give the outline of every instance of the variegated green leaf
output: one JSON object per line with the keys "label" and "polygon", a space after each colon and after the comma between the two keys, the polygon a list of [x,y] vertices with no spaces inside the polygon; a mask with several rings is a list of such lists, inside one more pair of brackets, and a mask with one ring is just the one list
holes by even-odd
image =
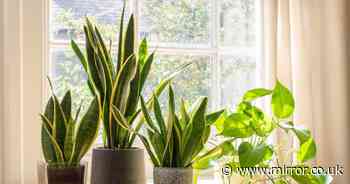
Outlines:
{"label": "variegated green leaf", "polygon": [[72,158],[71,163],[78,163],[80,160],[86,153],[89,150],[98,134],[98,130],[100,117],[99,109],[97,99],[94,99],[91,103],[89,108],[86,113],[81,120],[79,124],[77,129],[76,140],[76,144],[74,150],[74,155]]}
{"label": "variegated green leaf", "polygon": [[69,161],[72,157],[73,156],[73,152],[75,144],[75,127],[76,125],[74,121],[70,120],[67,125],[66,135],[65,139],[64,148],[64,153],[65,159]]}

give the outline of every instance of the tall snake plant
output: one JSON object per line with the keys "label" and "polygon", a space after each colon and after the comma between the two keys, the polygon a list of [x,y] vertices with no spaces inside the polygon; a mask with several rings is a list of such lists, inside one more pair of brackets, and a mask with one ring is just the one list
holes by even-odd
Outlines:
{"label": "tall snake plant", "polygon": [[[211,161],[219,158],[223,155],[233,151],[233,147],[229,140],[224,142],[208,151],[203,153],[205,147],[211,132],[211,125],[216,122],[224,111],[222,110],[207,114],[208,97],[203,97],[199,98],[196,103],[192,106],[191,110],[187,110],[187,103],[182,99],[179,113],[175,113],[175,101],[173,89],[170,84],[169,88],[168,99],[168,111],[166,120],[164,117],[157,96],[154,94],[154,99],[153,108],[154,116],[151,116],[145,102],[141,97],[141,105],[147,126],[147,136],[138,134],[141,140],[146,148],[151,159],[155,167],[169,167],[184,168],[191,167],[200,169],[209,167]],[[119,116],[119,112],[115,111],[115,116]]]}
{"label": "tall snake plant", "polygon": [[[154,56],[154,53],[148,54],[148,48],[146,38],[142,41],[137,52],[135,48],[135,32],[134,15],[131,16],[124,34],[124,23],[125,5],[124,5],[121,18],[119,39],[118,48],[118,55],[116,59],[116,65],[114,65],[114,60],[111,51],[111,44],[107,47],[98,28],[87,19],[84,27],[86,47],[85,45],[86,52],[85,56],[76,43],[72,39],[71,44],[72,48],[79,59],[88,77],[88,84],[93,95],[97,96],[100,107],[102,111],[102,118],[104,130],[103,133],[104,147],[112,149],[130,148],[135,140],[135,134],[124,129],[117,123],[111,111],[113,107],[117,108],[122,114],[123,118],[127,119],[130,126],[134,126],[139,130],[142,121],[136,122],[140,110],[138,107],[140,96],[148,75],[150,71]],[[179,69],[163,80],[157,87],[157,93],[160,94],[173,77],[183,69]]]}
{"label": "tall snake plant", "polygon": [[78,123],[79,114],[81,107],[80,107],[75,116],[72,116],[72,103],[71,92],[68,90],[60,103],[58,99],[53,93],[46,106],[45,112],[40,115],[42,120],[41,137],[43,155],[48,165],[54,167],[74,167],[79,165],[82,158],[87,152],[93,143],[98,133],[98,124],[100,117],[98,104],[96,98],[92,101],[86,113],[82,117]]}

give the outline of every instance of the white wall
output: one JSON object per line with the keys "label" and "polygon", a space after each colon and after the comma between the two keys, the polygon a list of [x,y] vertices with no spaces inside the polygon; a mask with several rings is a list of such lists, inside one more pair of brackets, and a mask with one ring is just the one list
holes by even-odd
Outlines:
{"label": "white wall", "polygon": [[[1,184],[36,184],[36,165],[41,156],[40,143],[40,120],[38,115],[41,111],[42,107],[43,85],[43,63],[45,63],[45,44],[46,24],[44,20],[45,16],[45,9],[47,0],[0,0],[4,7],[0,11],[3,15],[3,21],[5,26],[1,26],[4,35],[3,39],[0,43],[3,43],[3,58],[0,65],[3,71],[1,71],[2,85],[0,84],[0,90],[2,94],[4,107],[3,112],[2,129],[7,131],[0,132],[2,144],[0,148],[5,148],[2,153],[3,159],[1,165],[6,166],[3,171]],[[2,90],[1,86],[4,86]]]}

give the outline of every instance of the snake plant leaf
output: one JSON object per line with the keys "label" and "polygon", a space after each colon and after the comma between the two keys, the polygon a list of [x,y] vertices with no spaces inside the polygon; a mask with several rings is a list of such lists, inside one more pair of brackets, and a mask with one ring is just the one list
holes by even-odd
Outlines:
{"label": "snake plant leaf", "polygon": [[[53,136],[54,135],[51,135],[46,127],[47,126],[43,126],[44,131],[43,132],[43,136],[41,137],[45,138],[44,142],[48,141],[50,142],[46,145],[52,145],[52,146],[54,150],[56,159],[58,163],[64,163],[64,156],[62,151],[58,143]],[[47,136],[50,139],[46,140]],[[45,142],[44,144],[46,144]]]}
{"label": "snake plant leaf", "polygon": [[126,114],[124,115],[127,117],[131,116],[136,111],[139,100],[140,92],[141,94],[140,83],[140,67],[138,63],[136,65],[136,71],[133,79],[131,80],[130,85],[130,93],[127,100]]}
{"label": "snake plant leaf", "polygon": [[116,73],[119,73],[119,71],[122,65],[124,60],[123,56],[124,50],[124,25],[125,9],[126,3],[124,2],[122,11],[120,24],[119,35],[118,49],[117,54],[118,52],[116,68]]}
{"label": "snake plant leaf", "polygon": [[63,150],[64,146],[64,142],[66,134],[66,119],[64,115],[64,113],[60,104],[56,96],[54,95],[53,94],[54,105],[54,109],[55,115],[53,123],[54,130],[52,135],[55,139],[56,140],[58,145],[60,146],[61,150]]}
{"label": "snake plant leaf", "polygon": [[152,53],[146,60],[142,68],[140,80],[140,90],[144,89],[143,88],[150,71],[151,70],[151,66],[152,66],[155,54],[156,53]]}
{"label": "snake plant leaf", "polygon": [[74,141],[75,133],[75,128],[76,124],[71,118],[67,125],[66,137],[65,138],[64,148],[63,152],[64,152],[65,159],[69,161],[72,158],[73,154],[75,139]]}
{"label": "snake plant leaf", "polygon": [[172,134],[173,141],[173,145],[172,154],[173,158],[172,161],[171,166],[176,167],[181,167],[182,165],[182,157],[181,152],[182,154],[182,149],[183,149],[181,145],[181,136],[182,134],[180,128],[181,128],[179,122],[177,118],[173,127],[173,136]]}
{"label": "snake plant leaf", "polygon": [[[153,101],[154,101],[153,105],[153,109],[155,117],[159,125],[160,130],[160,134],[164,137],[166,134],[166,127],[164,117],[163,117],[160,105],[158,98],[154,93],[153,96]],[[164,141],[165,143],[165,140]]]}
{"label": "snake plant leaf", "polygon": [[159,131],[157,126],[156,126],[151,118],[151,117],[148,111],[144,100],[142,96],[141,99],[141,108],[145,119],[147,124],[152,130],[153,131],[159,133],[161,132]]}
{"label": "snake plant leaf", "polygon": [[116,123],[117,123],[123,128],[127,130],[132,131],[130,126],[129,126],[127,121],[124,117],[122,113],[116,106],[113,106],[113,111],[112,111],[114,119],[115,117]]}
{"label": "snake plant leaf", "polygon": [[294,110],[295,104],[293,96],[289,90],[278,81],[277,82],[275,87],[273,90],[271,103],[273,112],[276,117],[282,119],[290,117],[293,114]]}
{"label": "snake plant leaf", "polygon": [[95,31],[97,39],[98,47],[97,46],[99,53],[100,51],[100,56],[103,56],[100,58],[102,58],[107,62],[103,62],[103,64],[109,65],[107,67],[110,72],[110,73],[108,74],[112,76],[113,68],[113,63],[111,62],[112,58],[111,59],[110,53],[107,48],[105,44],[102,36],[98,28],[95,25]]}
{"label": "snake plant leaf", "polygon": [[50,133],[52,133],[53,129],[54,116],[55,116],[54,106],[54,102],[53,97],[50,97],[50,98],[47,103],[44,114],[44,118],[45,116],[51,124],[52,126],[48,127],[47,127]]}
{"label": "snake plant leaf", "polygon": [[78,163],[80,160],[90,148],[98,134],[99,121],[100,117],[98,102],[96,98],[91,102],[91,103],[86,113],[82,118],[78,126],[76,136],[76,144],[74,150],[74,155],[71,160],[71,163]]}
{"label": "snake plant leaf", "polygon": [[159,160],[163,160],[162,150],[164,150],[165,146],[165,142],[162,141],[158,141],[162,139],[161,135],[159,133],[152,131],[154,130],[147,129],[147,131],[149,138],[149,142],[150,142],[152,146],[155,151],[154,152],[157,158],[159,158]]}
{"label": "snake plant leaf", "polygon": [[269,95],[273,92],[272,91],[268,89],[262,88],[258,88],[250,90],[249,90],[245,93],[243,97],[243,101],[249,102],[261,97]]}
{"label": "snake plant leaf", "polygon": [[78,45],[74,40],[71,40],[71,44],[70,44],[72,49],[78,58],[82,65],[85,71],[88,72],[87,63],[86,59],[84,55]]}
{"label": "snake plant leaf", "polygon": [[44,157],[46,162],[49,163],[57,161],[56,157],[56,153],[54,148],[51,142],[50,138],[49,134],[50,135],[49,129],[52,129],[52,124],[53,123],[49,122],[48,118],[41,114],[41,116],[40,114],[43,124],[42,122],[41,133],[41,144]]}
{"label": "snake plant leaf", "polygon": [[181,116],[180,123],[183,130],[186,126],[186,123],[189,122],[190,122],[190,117],[188,113],[184,99],[181,99],[180,108],[180,114]]}
{"label": "snake plant leaf", "polygon": [[168,75],[159,83],[154,91],[154,92],[157,96],[161,96],[160,95],[163,91],[176,76],[192,64],[193,63],[187,63],[185,64],[184,64],[179,67],[172,72]]}
{"label": "snake plant leaf", "polygon": [[[87,56],[87,62],[88,74],[89,78],[91,78],[90,82],[94,90],[94,94],[97,95],[96,93],[100,92],[98,91],[103,91],[102,84],[99,77],[96,60],[95,47],[93,44],[94,44],[91,31],[93,31],[94,30],[89,30],[87,26],[84,26],[84,30],[86,39],[85,44]],[[88,18],[87,20],[86,18],[87,22],[89,22]]]}
{"label": "snake plant leaf", "polygon": [[124,58],[128,58],[134,54],[135,42],[135,30],[134,15],[132,14],[129,20],[128,25],[126,32],[124,44]]}
{"label": "snake plant leaf", "polygon": [[61,107],[66,120],[66,125],[69,122],[72,116],[71,113],[72,109],[71,105],[72,103],[71,92],[69,91],[67,91],[62,100],[60,105]]}
{"label": "snake plant leaf", "polygon": [[102,37],[97,27],[95,27],[95,32],[97,36],[98,42],[97,41],[98,47],[97,45],[98,51],[98,53],[100,60],[98,63],[98,64],[103,72],[104,73],[100,72],[102,76],[99,78],[104,78],[106,87],[105,91],[106,96],[108,96],[108,94],[106,94],[112,88],[113,80],[114,73],[113,62],[109,53],[105,45]]}
{"label": "snake plant leaf", "polygon": [[136,64],[137,64],[134,56],[130,56],[127,60],[123,65],[116,79],[116,81],[112,91],[112,102],[120,111],[124,113],[126,109],[126,103],[128,98],[130,87],[130,83],[134,76],[136,71]]}
{"label": "snake plant leaf", "polygon": [[[147,105],[148,107],[152,107],[154,102],[154,98],[153,97],[155,96],[159,97],[167,86],[170,84],[173,78],[189,66],[191,64],[185,64],[176,69],[175,71],[171,73],[164,79],[159,83],[154,91],[154,92],[153,96],[147,101]],[[139,131],[141,128],[144,122],[144,118],[141,118],[139,122],[138,122],[136,126],[135,131]],[[133,134],[130,140],[132,142],[135,140],[136,136],[136,134]]]}
{"label": "snake plant leaf", "polygon": [[139,54],[138,52],[140,64],[142,66],[144,66],[146,58],[147,58],[148,54],[148,47],[147,40],[145,37],[144,40],[143,38],[139,47]]}
{"label": "snake plant leaf", "polygon": [[[166,124],[167,126],[166,144],[164,150],[162,154],[162,160],[161,162],[163,166],[165,162],[167,162],[171,163],[172,157],[172,140],[173,129],[175,118],[175,99],[173,90],[171,86],[172,85],[169,85],[168,92],[168,101],[169,111]],[[169,154],[166,153],[169,152]]]}
{"label": "snake plant leaf", "polygon": [[199,104],[192,112],[190,123],[191,124],[193,125],[189,139],[185,142],[184,153],[183,155],[185,156],[184,161],[185,165],[189,165],[191,162],[193,158],[193,156],[196,150],[196,145],[200,144],[200,143],[202,139],[202,134],[205,128],[205,114],[207,107],[208,102],[208,98],[206,97],[202,97]]}
{"label": "snake plant leaf", "polygon": [[138,136],[142,142],[146,149],[151,159],[153,164],[154,164],[155,167],[159,167],[160,166],[160,162],[153,151],[151,150],[153,150],[150,144],[147,139],[147,138],[140,134],[138,134]]}

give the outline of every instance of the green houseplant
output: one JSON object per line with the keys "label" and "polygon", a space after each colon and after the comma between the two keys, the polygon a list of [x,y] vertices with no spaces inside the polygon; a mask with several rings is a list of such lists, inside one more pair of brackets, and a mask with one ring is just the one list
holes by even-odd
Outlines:
{"label": "green houseplant", "polygon": [[[316,144],[309,130],[301,126],[295,124],[291,119],[294,111],[295,105],[294,99],[292,93],[281,83],[278,80],[275,87],[271,89],[258,88],[247,91],[244,95],[241,102],[233,113],[226,113],[221,121],[217,121],[215,124],[218,134],[226,138],[235,138],[235,152],[229,156],[226,167],[235,174],[244,176],[244,181],[241,183],[256,183],[262,180],[268,180],[272,183],[285,184],[295,182],[302,184],[327,184],[331,182],[331,178],[324,174],[316,175],[311,173],[311,169],[306,162],[316,157]],[[286,160],[290,161],[295,153],[296,157],[295,162],[288,163],[288,167],[302,167],[307,168],[305,174],[299,174],[294,170],[290,170],[282,174],[274,173],[269,174],[265,173],[258,173],[263,176],[254,177],[253,173],[242,172],[242,168],[256,167],[265,168],[279,167],[283,168],[284,161],[278,160],[283,156]],[[284,137],[294,137],[298,140],[299,146],[297,151],[289,147],[287,152],[281,152],[281,145],[269,142],[269,138],[274,135],[279,130]],[[261,98],[267,96],[271,96],[271,107],[272,115],[263,112],[254,102]],[[226,180],[225,183],[230,183],[230,180]]]}
{"label": "green houseplant", "polygon": [[98,124],[100,118],[98,102],[95,98],[91,103],[87,111],[79,121],[80,108],[74,117],[72,114],[72,103],[71,92],[67,91],[61,102],[58,99],[53,93],[46,106],[44,113],[40,115],[42,120],[41,138],[42,149],[46,164],[41,163],[38,168],[39,178],[39,182],[43,184],[61,184],[68,183],[83,184],[86,182],[85,175],[87,169],[80,161],[90,148],[98,134]]}
{"label": "green houseplant", "polygon": [[[111,47],[106,45],[98,28],[87,19],[84,27],[86,43],[84,55],[76,43],[72,40],[71,44],[72,48],[78,57],[88,77],[88,85],[92,93],[98,100],[101,111],[101,117],[103,125],[103,136],[104,146],[93,150],[91,179],[93,184],[126,183],[145,184],[144,159],[143,149],[132,147],[136,137],[136,133],[127,130],[120,126],[113,115],[112,108],[116,108],[120,112],[122,117],[127,120],[129,126],[135,127],[136,132],[141,128],[144,119],[139,116],[141,111],[138,106],[143,88],[152,65],[154,53],[149,54],[146,38],[142,41],[138,49],[135,48],[135,28],[133,14],[129,20],[125,32],[124,29],[124,21],[125,3],[124,5],[121,18],[117,57],[116,59],[112,56]],[[159,84],[156,89],[156,94],[160,95],[165,87],[168,85],[172,78],[186,66],[186,64],[164,79]],[[152,104],[152,97],[147,103]]]}
{"label": "green houseplant", "polygon": [[[154,184],[193,184],[193,168],[204,168],[208,167],[211,161],[219,158],[223,155],[233,150],[231,143],[227,141],[213,148],[207,152],[203,152],[210,135],[211,130],[211,126],[220,116],[224,111],[222,110],[207,114],[207,109],[208,97],[199,98],[189,111],[186,104],[182,99],[180,107],[180,113],[176,113],[175,101],[173,89],[170,84],[168,95],[168,108],[167,118],[164,118],[157,96],[153,96],[154,99],[152,108],[154,113],[152,117],[143,98],[141,98],[141,106],[147,127],[146,136],[139,134],[138,135],[146,148],[149,155],[154,165]],[[126,120],[124,120],[121,113],[116,107],[113,114],[121,125],[130,131],[134,131],[128,125]]]}

